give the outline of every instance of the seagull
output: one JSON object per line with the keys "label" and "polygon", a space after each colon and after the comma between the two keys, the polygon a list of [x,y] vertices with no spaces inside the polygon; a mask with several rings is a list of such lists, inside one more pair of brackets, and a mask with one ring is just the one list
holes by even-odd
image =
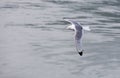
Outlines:
{"label": "seagull", "polygon": [[82,40],[81,41],[83,29],[84,30],[90,31],[91,30],[89,26],[83,26],[78,22],[73,20],[67,19],[63,19],[66,21],[70,23],[71,23],[71,25],[67,27],[67,29],[75,31],[75,36],[74,40],[75,38],[75,43],[76,49],[80,56],[84,55],[83,54],[83,50],[84,51],[82,48],[81,42]]}

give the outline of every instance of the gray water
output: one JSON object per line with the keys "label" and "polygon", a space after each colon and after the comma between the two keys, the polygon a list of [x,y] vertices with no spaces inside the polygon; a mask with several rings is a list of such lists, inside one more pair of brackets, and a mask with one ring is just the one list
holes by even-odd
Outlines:
{"label": "gray water", "polygon": [[[0,78],[120,78],[120,21],[120,0],[1,0],[0,3]],[[84,35],[82,40],[84,51],[84,55],[80,57],[76,50],[74,44],[74,32],[65,29],[69,24],[62,19],[64,18],[71,18],[76,20],[80,22],[84,26],[91,26],[92,31],[88,32],[84,32]]]}

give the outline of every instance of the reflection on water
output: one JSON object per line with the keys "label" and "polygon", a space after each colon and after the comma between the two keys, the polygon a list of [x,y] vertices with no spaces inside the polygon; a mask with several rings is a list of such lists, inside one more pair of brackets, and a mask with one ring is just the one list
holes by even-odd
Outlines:
{"label": "reflection on water", "polygon": [[[119,68],[120,63],[119,58],[120,60],[119,54],[120,56],[119,49],[120,27],[120,1],[118,0],[78,0],[40,0],[14,0],[10,1],[6,0],[0,2],[0,22],[1,20],[0,27],[0,78],[33,78],[37,77],[48,78],[52,77],[53,78],[76,78],[80,77],[85,78],[91,77],[89,78],[119,78],[120,66]],[[71,18],[76,20],[80,22],[84,26],[90,25],[92,32],[84,32],[83,40],[84,54],[81,58],[75,50],[74,41],[73,37],[74,33],[70,31],[65,29],[68,23],[63,21],[63,18]]]}

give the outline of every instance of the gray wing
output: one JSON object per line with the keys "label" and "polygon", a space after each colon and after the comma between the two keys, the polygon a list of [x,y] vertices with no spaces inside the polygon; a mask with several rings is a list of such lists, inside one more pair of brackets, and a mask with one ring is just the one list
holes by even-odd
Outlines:
{"label": "gray wing", "polygon": [[82,48],[81,41],[76,40],[75,42],[76,46],[77,52],[81,52],[82,50]]}
{"label": "gray wing", "polygon": [[76,48],[78,52],[82,51],[82,43],[81,43],[82,31],[78,31],[80,32],[76,32],[75,37],[75,42]]}
{"label": "gray wing", "polygon": [[74,25],[75,25],[75,27],[77,31],[75,33],[75,43],[77,51],[80,52],[82,51],[81,39],[82,35],[82,27],[77,21],[73,21],[68,19],[63,19],[68,22],[69,22]]}

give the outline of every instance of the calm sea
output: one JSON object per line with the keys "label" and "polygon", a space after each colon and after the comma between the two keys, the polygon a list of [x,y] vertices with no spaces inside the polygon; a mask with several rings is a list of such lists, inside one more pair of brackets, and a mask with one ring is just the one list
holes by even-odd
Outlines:
{"label": "calm sea", "polygon": [[[0,78],[120,78],[120,0],[1,0],[0,3]],[[84,26],[89,26],[93,30],[89,32],[84,31],[84,34],[82,40],[83,47],[84,51],[84,55],[80,57],[76,50],[74,44],[74,32],[66,29],[69,24],[62,19],[64,18],[70,18],[78,21]]]}

